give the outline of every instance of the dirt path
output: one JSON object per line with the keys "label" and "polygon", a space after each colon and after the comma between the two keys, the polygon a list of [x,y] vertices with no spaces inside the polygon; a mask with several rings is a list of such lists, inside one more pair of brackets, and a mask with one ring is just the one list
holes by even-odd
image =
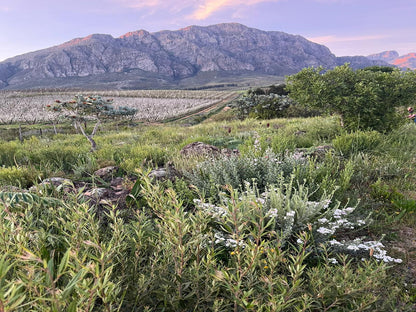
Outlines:
{"label": "dirt path", "polygon": [[187,114],[186,115],[174,120],[175,121],[181,121],[183,120],[202,113],[207,113],[218,108],[219,106],[224,105],[230,102],[238,97],[239,95],[236,91],[226,98],[218,102],[214,103],[214,104],[203,109],[198,111]]}

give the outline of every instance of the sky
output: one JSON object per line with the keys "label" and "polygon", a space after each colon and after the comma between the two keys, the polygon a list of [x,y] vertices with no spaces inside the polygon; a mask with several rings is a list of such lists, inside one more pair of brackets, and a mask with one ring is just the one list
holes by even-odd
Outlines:
{"label": "sky", "polygon": [[192,25],[206,26],[221,23],[235,22],[266,31],[279,31],[302,36],[314,42],[325,45],[337,56],[367,55],[394,49],[401,55],[416,51],[416,0],[145,0],[0,0],[0,61],[14,56],[60,44],[75,38],[81,38],[95,33],[106,34],[118,37],[128,32],[142,29],[152,32],[163,30],[175,30]]}

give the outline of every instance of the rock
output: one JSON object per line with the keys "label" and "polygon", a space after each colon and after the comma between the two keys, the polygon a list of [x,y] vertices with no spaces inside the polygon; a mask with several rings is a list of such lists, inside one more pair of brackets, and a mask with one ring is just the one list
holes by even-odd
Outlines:
{"label": "rock", "polygon": [[107,167],[101,168],[94,172],[94,176],[98,177],[104,180],[110,180],[117,171],[120,168],[116,166],[109,166]]}
{"label": "rock", "polygon": [[152,179],[157,180],[174,180],[181,175],[179,173],[175,168],[173,162],[168,162],[167,167],[165,168],[159,168],[151,171],[148,176]]}
{"label": "rock", "polygon": [[105,188],[94,188],[90,190],[89,190],[84,193],[85,196],[96,198],[100,198],[100,199],[109,194],[109,190]]}
{"label": "rock", "polygon": [[313,151],[311,155],[311,156],[319,158],[323,158],[325,155],[327,153],[334,150],[334,147],[330,145],[324,145],[320,146],[317,146]]}
{"label": "rock", "polygon": [[239,152],[238,149],[231,149],[225,148],[220,150],[218,147],[201,142],[193,142],[195,143],[191,143],[186,146],[180,151],[181,155],[186,156],[212,156],[217,157],[223,155],[230,157],[233,156],[239,156]]}
{"label": "rock", "polygon": [[53,178],[48,178],[43,180],[41,183],[42,184],[51,184],[57,187],[63,184],[68,185],[72,185],[72,181],[69,179],[58,177],[51,177]]}
{"label": "rock", "polygon": [[223,148],[225,149],[221,149],[221,154],[225,155],[229,157],[234,156],[239,156],[240,154],[239,150],[237,149],[233,149]]}
{"label": "rock", "polygon": [[208,156],[217,156],[221,154],[221,153],[220,149],[212,145],[207,144],[202,142],[196,142],[186,145],[180,152],[180,154],[184,156],[201,156],[199,155]]}
{"label": "rock", "polygon": [[32,186],[29,190],[31,192],[37,192],[42,193],[42,191],[46,188],[55,188],[62,187],[64,192],[69,192],[75,189],[74,186],[73,182],[69,179],[58,177],[53,177],[42,180],[42,182],[37,185]]}

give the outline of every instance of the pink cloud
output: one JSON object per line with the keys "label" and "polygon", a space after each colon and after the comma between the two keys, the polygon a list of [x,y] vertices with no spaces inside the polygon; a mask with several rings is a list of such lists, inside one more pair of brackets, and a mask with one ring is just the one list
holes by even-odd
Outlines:
{"label": "pink cloud", "polygon": [[228,7],[243,6],[241,5],[248,6],[253,5],[264,2],[276,2],[280,0],[204,0],[192,14],[190,18],[198,20],[203,20],[207,18],[216,12],[224,8]]}
{"label": "pink cloud", "polygon": [[249,6],[265,2],[277,2],[282,0],[186,0],[176,1],[174,3],[162,0],[111,0],[125,6],[136,9],[149,8],[155,8],[157,7],[177,12],[185,9],[189,9],[193,12],[188,17],[189,19],[198,20],[203,20],[211,16],[216,12],[226,8],[234,7]]}

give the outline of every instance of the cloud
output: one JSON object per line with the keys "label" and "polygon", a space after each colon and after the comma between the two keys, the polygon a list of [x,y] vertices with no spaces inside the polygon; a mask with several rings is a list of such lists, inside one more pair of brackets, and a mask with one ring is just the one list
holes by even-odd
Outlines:
{"label": "cloud", "polygon": [[187,17],[194,20],[202,20],[206,19],[215,13],[225,8],[229,8],[254,5],[259,3],[268,2],[277,2],[282,0],[184,0],[172,2],[173,1],[159,0],[111,0],[124,6],[136,9],[153,9],[158,8],[168,10],[171,12],[179,12],[184,10],[188,10],[191,12]]}
{"label": "cloud", "polygon": [[384,35],[377,35],[357,36],[353,36],[343,37],[332,35],[326,35],[328,36],[310,37],[309,36],[308,40],[321,44],[325,44],[332,43],[341,42],[362,41],[378,40],[387,38],[390,36]]}
{"label": "cloud", "polygon": [[0,12],[8,12],[12,10],[10,7],[0,6]]}
{"label": "cloud", "polygon": [[202,0],[185,0],[177,1],[155,0],[112,0],[110,1],[118,3],[123,6],[135,9],[153,9],[158,8],[163,9],[167,9],[170,11],[175,11],[184,9],[190,7],[196,7]]}
{"label": "cloud", "polygon": [[197,20],[203,20],[207,18],[216,12],[223,9],[223,8],[236,7],[244,5],[245,6],[249,6],[264,2],[276,2],[280,0],[206,0],[201,3],[195,11],[191,14],[190,18]]}

